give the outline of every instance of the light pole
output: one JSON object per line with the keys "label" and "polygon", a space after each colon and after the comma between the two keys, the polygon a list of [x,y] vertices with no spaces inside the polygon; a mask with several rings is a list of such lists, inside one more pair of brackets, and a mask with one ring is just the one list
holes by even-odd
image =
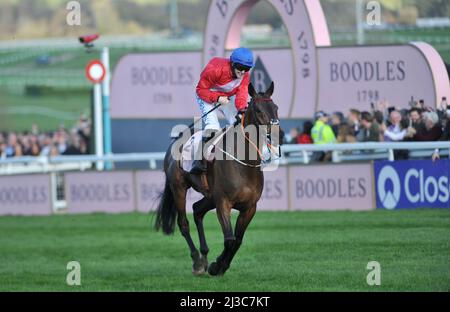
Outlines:
{"label": "light pole", "polygon": [[[86,67],[86,75],[89,80],[94,84],[94,122],[95,142],[95,146],[96,156],[101,157],[104,155],[103,137],[102,106],[102,95],[101,84],[105,77],[106,71],[104,66],[101,61],[97,60],[91,60]],[[104,165],[103,161],[96,161],[96,169],[100,171],[104,170]]]}
{"label": "light pole", "polygon": [[[109,49],[108,47],[104,47],[101,55],[101,59],[106,71],[104,80],[102,82],[102,93],[103,115],[103,123],[104,145],[104,154],[109,156],[112,152],[111,139],[111,132],[110,109],[110,78],[111,80],[110,71],[110,62]],[[105,162],[105,169],[109,170],[113,168],[111,162]]]}
{"label": "light pole", "polygon": [[357,45],[361,45],[365,43],[365,37],[363,25],[364,21],[363,22],[364,8],[364,0],[356,0],[356,5],[355,9],[357,28]]}
{"label": "light pole", "polygon": [[179,27],[178,14],[178,5],[177,0],[171,0],[170,7],[170,25],[172,32],[173,35],[176,35],[178,32]]}

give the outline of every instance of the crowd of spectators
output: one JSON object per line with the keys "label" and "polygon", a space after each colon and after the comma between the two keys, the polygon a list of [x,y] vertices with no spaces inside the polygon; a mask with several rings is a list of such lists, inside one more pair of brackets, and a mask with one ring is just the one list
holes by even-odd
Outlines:
{"label": "crowd of spectators", "polygon": [[89,154],[90,150],[91,125],[89,120],[85,115],[81,115],[75,126],[69,130],[62,124],[56,131],[41,132],[36,124],[32,125],[30,130],[21,133],[15,132],[0,132],[0,159],[4,159],[9,157],[30,156],[45,156],[74,155]]}
{"label": "crowd of spectators", "polygon": [[[386,100],[370,106],[374,108],[370,111],[360,111],[356,109],[350,109],[345,117],[342,112],[335,112],[330,115],[322,110],[315,113],[314,122],[310,121],[305,122],[301,131],[297,128],[292,129],[285,137],[284,144],[295,144],[310,143],[319,144],[365,142],[429,141],[450,140],[450,106],[447,102],[446,98],[442,98],[440,105],[435,109],[425,105],[423,100],[411,103],[409,109],[400,109],[390,105]],[[407,159],[409,154],[407,150],[394,150],[394,159]],[[321,153],[316,160],[326,160],[330,157],[325,153]]]}
{"label": "crowd of spectators", "polygon": [[[444,97],[436,110],[426,106],[423,100],[413,103],[409,109],[399,109],[389,105],[388,101],[381,101],[373,105],[371,111],[360,111],[356,109],[350,109],[346,116],[341,112],[328,113],[323,111],[316,112],[313,120],[308,120],[303,123],[302,128],[292,128],[285,136],[283,144],[320,144],[366,142],[377,142],[426,141],[450,140],[450,105]],[[81,115],[74,127],[69,131],[62,124],[56,131],[40,132],[36,124],[32,124],[31,130],[20,133],[12,132],[0,132],[0,159],[18,156],[49,156],[90,154],[91,123],[85,115]],[[394,150],[395,159],[408,159],[408,150]],[[315,158],[322,161],[330,159],[330,153],[318,153]]]}

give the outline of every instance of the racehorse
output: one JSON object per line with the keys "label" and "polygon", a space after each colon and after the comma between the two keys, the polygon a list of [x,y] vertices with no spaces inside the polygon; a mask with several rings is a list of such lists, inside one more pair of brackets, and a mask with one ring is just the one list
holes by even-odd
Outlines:
{"label": "racehorse", "polygon": [[[279,127],[278,108],[271,99],[274,88],[273,81],[271,85],[265,92],[257,93],[251,83],[249,87],[249,94],[251,98],[247,109],[241,121],[236,127],[242,127],[236,133],[241,135],[247,152],[253,149],[258,149],[257,157],[247,158],[249,153],[245,154],[247,159],[240,160],[235,157],[220,160],[216,158],[213,162],[207,162],[207,171],[203,174],[209,188],[203,187],[198,175],[191,174],[181,168],[180,163],[172,155],[170,146],[165,156],[164,163],[164,170],[166,177],[165,185],[156,212],[155,230],[162,229],[165,234],[173,234],[176,218],[180,230],[187,242],[193,262],[192,273],[199,276],[207,271],[211,275],[223,275],[228,269],[233,258],[241,245],[246,230],[256,211],[257,203],[261,196],[263,190],[264,178],[261,168],[261,154],[256,143],[250,140],[243,129],[250,125],[256,126],[258,138],[265,135],[259,129],[264,127],[268,128],[267,133],[273,133],[273,127]],[[208,266],[207,255],[209,250],[205,237],[203,225],[203,219],[206,213],[216,208],[218,219],[221,225],[224,237],[224,249],[214,262]],[[190,235],[189,226],[185,207],[187,190],[191,187],[205,196],[193,204],[193,210],[194,220],[198,231],[200,246],[200,252],[196,247]],[[234,233],[230,219],[232,207],[239,211]],[[280,128],[278,143],[284,134]],[[263,140],[268,140],[266,135]]]}

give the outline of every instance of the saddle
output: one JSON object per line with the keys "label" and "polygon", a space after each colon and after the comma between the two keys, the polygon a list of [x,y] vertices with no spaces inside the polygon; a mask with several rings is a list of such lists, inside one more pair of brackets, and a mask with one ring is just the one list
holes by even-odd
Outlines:
{"label": "saddle", "polygon": [[[200,147],[202,143],[202,131],[197,131],[191,136],[185,144],[183,144],[180,162],[180,167],[184,171],[189,173],[191,171],[193,162],[194,162],[196,153]],[[213,141],[209,147],[205,157],[208,162],[213,162],[215,154],[214,143]]]}
{"label": "saddle", "polygon": [[[197,131],[192,135],[182,147],[181,157],[179,161],[179,167],[187,174],[189,174],[193,166],[193,163],[195,159],[195,156],[200,147],[202,143],[202,131]],[[226,132],[227,131],[223,131],[213,138],[212,137],[212,142],[208,144],[208,148],[205,154],[204,160],[207,162],[207,167],[214,162],[215,156],[215,147],[216,145]],[[195,175],[191,175],[191,180],[197,180],[201,186],[205,193],[209,193],[209,186],[207,180],[207,174],[205,173]]]}

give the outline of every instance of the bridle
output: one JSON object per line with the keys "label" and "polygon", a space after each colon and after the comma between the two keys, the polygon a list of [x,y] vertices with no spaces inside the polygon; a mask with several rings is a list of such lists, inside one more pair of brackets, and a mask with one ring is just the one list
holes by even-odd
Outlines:
{"label": "bridle", "polygon": [[[259,156],[262,161],[264,161],[264,157],[263,154],[256,144],[246,135],[244,130],[245,118],[246,113],[243,113],[241,118],[240,129],[246,141],[248,141],[251,146],[255,149]],[[257,168],[262,166],[264,164],[253,165],[240,160],[222,149],[219,150],[237,162],[243,165],[250,167]],[[277,155],[276,161],[281,158],[281,152],[279,147],[278,153],[276,150],[269,142],[269,138],[266,142],[266,146],[268,147],[270,151]],[[252,99],[253,103],[257,105],[257,102],[272,102],[272,99],[268,98],[258,98],[256,99]],[[274,126],[279,124],[279,119],[271,119],[269,125]]]}

